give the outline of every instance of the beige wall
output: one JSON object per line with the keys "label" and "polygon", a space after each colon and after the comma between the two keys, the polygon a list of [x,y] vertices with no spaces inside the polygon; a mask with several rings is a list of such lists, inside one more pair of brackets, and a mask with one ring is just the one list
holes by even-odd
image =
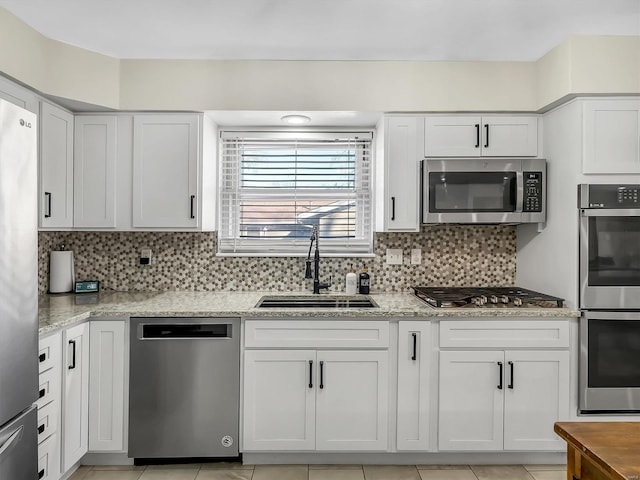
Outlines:
{"label": "beige wall", "polygon": [[0,7],[0,71],[44,93],[110,108],[142,110],[340,110],[397,112],[458,111],[537,111],[561,98],[576,94],[640,93],[640,37],[570,37],[536,62],[433,62],[265,61],[161,60],[120,60],[47,39]]}
{"label": "beige wall", "polygon": [[122,60],[121,65],[121,109],[279,110],[415,111],[450,110],[530,110],[535,108],[535,87],[534,64],[525,62],[350,62],[312,61],[204,61]]}

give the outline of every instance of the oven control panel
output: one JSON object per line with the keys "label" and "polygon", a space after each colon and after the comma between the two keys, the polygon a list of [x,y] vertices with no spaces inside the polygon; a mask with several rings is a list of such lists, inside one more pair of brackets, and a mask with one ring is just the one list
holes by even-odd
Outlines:
{"label": "oven control panel", "polygon": [[542,212],[542,177],[542,172],[523,172],[524,181],[523,212]]}
{"label": "oven control panel", "polygon": [[640,185],[624,185],[602,184],[592,184],[588,185],[579,185],[579,191],[580,199],[579,208],[621,209],[630,208],[635,209],[640,208]]}

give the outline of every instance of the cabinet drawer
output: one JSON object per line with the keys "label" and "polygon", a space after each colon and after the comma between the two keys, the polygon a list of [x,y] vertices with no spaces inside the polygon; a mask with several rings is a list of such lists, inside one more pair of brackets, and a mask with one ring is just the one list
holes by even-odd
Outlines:
{"label": "cabinet drawer", "polygon": [[503,321],[489,321],[477,320],[455,321],[441,321],[440,326],[440,348],[455,347],[478,347],[501,348],[534,347],[547,348],[569,348],[569,326],[566,320],[531,320],[523,321],[508,319]]}
{"label": "cabinet drawer", "polygon": [[40,409],[39,408],[37,416],[38,420],[37,424],[38,436],[38,441],[39,443],[51,436],[51,435],[57,431],[57,403],[53,402]]}
{"label": "cabinet drawer", "polygon": [[60,383],[60,378],[56,378],[58,370],[53,368],[39,375],[38,399],[36,403],[39,410],[54,400],[57,396],[57,387]]}
{"label": "cabinet drawer", "polygon": [[389,325],[388,321],[316,320],[307,320],[294,319],[277,321],[266,320],[246,320],[245,325],[245,347],[298,347],[303,348],[326,347],[373,348],[388,348],[389,342]]}
{"label": "cabinet drawer", "polygon": [[58,478],[57,445],[57,435],[53,435],[38,445],[38,480],[54,480]]}
{"label": "cabinet drawer", "polygon": [[56,363],[60,361],[60,334],[58,333],[39,340],[39,354],[38,352],[39,370],[40,373],[44,372],[52,368]]}

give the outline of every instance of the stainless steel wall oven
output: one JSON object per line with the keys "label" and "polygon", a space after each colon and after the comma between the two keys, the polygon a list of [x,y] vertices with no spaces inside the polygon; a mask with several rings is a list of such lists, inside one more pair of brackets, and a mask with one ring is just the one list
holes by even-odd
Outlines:
{"label": "stainless steel wall oven", "polygon": [[579,277],[581,318],[580,323],[580,370],[579,381],[580,395],[579,408],[582,413],[640,413],[640,185],[583,184],[578,186],[578,202],[580,217]]}

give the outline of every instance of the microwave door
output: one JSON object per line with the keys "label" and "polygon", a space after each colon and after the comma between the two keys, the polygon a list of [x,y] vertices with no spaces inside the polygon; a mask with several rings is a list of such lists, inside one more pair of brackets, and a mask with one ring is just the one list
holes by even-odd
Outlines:
{"label": "microwave door", "polygon": [[424,205],[426,209],[425,216],[426,223],[497,223],[517,221],[517,210],[522,208],[522,203],[518,194],[522,184],[518,182],[517,173],[512,171],[474,172],[432,172],[428,172],[426,193],[428,199]]}

